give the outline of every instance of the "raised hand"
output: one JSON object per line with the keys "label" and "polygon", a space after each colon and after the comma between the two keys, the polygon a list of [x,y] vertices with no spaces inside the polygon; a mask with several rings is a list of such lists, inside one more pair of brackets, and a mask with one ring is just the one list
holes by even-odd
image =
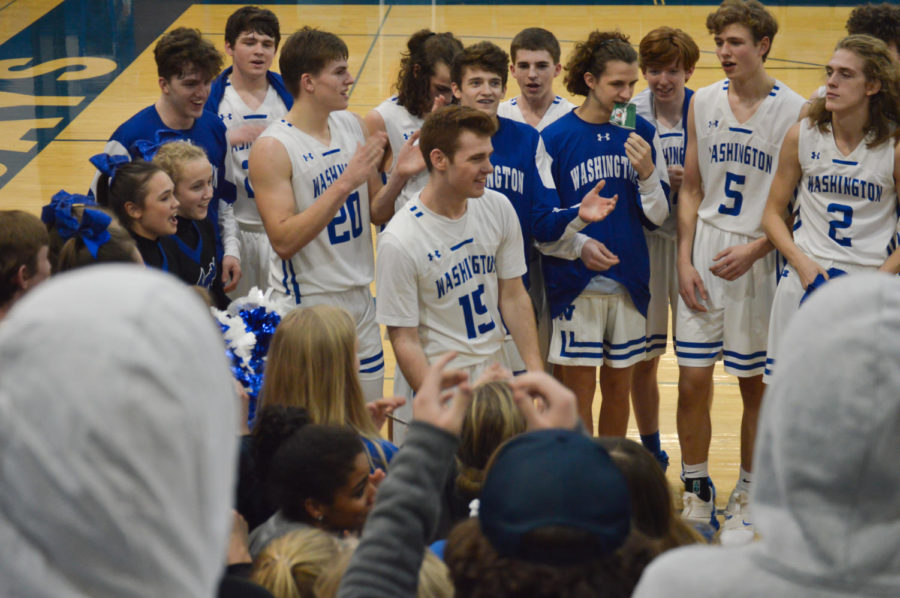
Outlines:
{"label": "raised hand", "polygon": [[513,399],[523,415],[529,430],[559,428],[574,429],[579,420],[574,393],[551,376],[543,372],[527,372],[514,378],[510,383],[513,390]]}
{"label": "raised hand", "polygon": [[455,435],[459,434],[466,411],[473,398],[472,390],[468,382],[468,373],[450,370],[444,371],[447,365],[456,355],[455,351],[440,356],[429,368],[421,385],[413,400],[413,411],[414,419],[428,423]]}
{"label": "raised hand", "polygon": [[652,154],[652,148],[649,143],[636,133],[631,132],[625,143],[625,153],[641,180],[647,179],[653,172],[655,167]]}
{"label": "raised hand", "polygon": [[356,150],[340,178],[345,178],[353,189],[357,188],[367,182],[370,176],[374,174],[381,163],[387,144],[387,133],[378,131],[371,134],[364,144],[358,144]]}
{"label": "raised hand", "polygon": [[594,188],[584,196],[579,208],[578,215],[581,219],[587,222],[596,222],[605,219],[615,208],[618,198],[617,194],[611,198],[601,196],[600,192],[605,186],[605,180],[600,180]]}

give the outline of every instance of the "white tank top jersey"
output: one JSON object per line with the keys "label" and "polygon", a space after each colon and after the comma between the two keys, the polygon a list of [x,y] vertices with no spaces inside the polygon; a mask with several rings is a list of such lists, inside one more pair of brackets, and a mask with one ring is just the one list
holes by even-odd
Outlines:
{"label": "white tank top jersey", "polygon": [[786,132],[797,120],[805,99],[777,80],[771,91],[750,119],[740,124],[733,114],[728,102],[729,79],[726,79],[696,91],[693,102],[699,167],[704,195],[698,214],[705,222],[723,230],[756,238],[763,236],[761,221],[771,182],[777,169],[778,155]]}
{"label": "white tank top jersey", "polygon": [[[577,106],[564,98],[557,95],[535,128],[540,131],[560,118]],[[500,103],[498,110],[498,116],[511,119],[525,124],[525,119],[518,104],[518,97]]]}
{"label": "white tank top jersey", "polygon": [[[369,284],[375,275],[367,185],[363,184],[351,193],[332,220],[316,237],[289,260],[283,260],[273,253],[269,271],[269,285],[291,297],[295,304],[300,304],[304,295],[319,293],[334,293]],[[363,130],[356,116],[347,110],[330,113],[328,121],[332,142],[327,146],[283,120],[276,121],[260,137],[271,137],[282,143],[291,159],[292,169],[292,185],[297,213],[309,208],[344,171],[359,143],[364,143]]]}
{"label": "white tank top jersey", "polygon": [[[683,166],[686,141],[684,130],[685,123],[681,119],[673,128],[669,128],[657,122],[653,102],[653,96],[648,88],[635,96],[632,100],[636,107],[637,114],[643,117],[653,124],[657,130],[663,155],[667,166],[676,165]],[[651,234],[658,235],[667,239],[675,240],[677,235],[677,211],[674,201],[669,216],[659,228],[653,231],[645,231]]]}
{"label": "white tank top jersey", "polygon": [[795,243],[805,253],[813,257],[867,266],[879,266],[888,257],[887,247],[891,242],[897,226],[897,194],[893,177],[895,154],[894,141],[890,139],[874,148],[867,148],[865,139],[847,157],[838,150],[831,132],[822,133],[806,119],[800,125],[798,155],[803,175],[796,189],[802,223],[794,232]]}
{"label": "white tank top jersey", "polygon": [[[250,109],[229,82],[225,88],[223,98],[218,109],[218,115],[228,130],[235,130],[246,125],[259,125],[266,127],[283,118],[287,112],[287,108],[274,87],[270,85],[263,103],[255,110]],[[238,224],[261,229],[262,224],[248,176],[248,160],[252,142],[238,145],[229,145],[228,157],[226,159],[226,173],[232,173],[236,191],[236,201],[234,205],[234,213]]]}
{"label": "white tank top jersey", "polygon": [[[404,107],[396,103],[399,99],[395,96],[385,100],[373,109],[380,114],[384,122],[392,154],[391,170],[396,164],[400,150],[409,137],[421,128],[424,119],[413,115]],[[409,199],[423,188],[428,181],[427,169],[410,178],[402,191],[395,201],[395,212],[399,210]]]}
{"label": "white tank top jersey", "polygon": [[428,210],[417,195],[390,221],[380,238],[376,307],[378,323],[392,326],[417,327],[424,352],[430,360],[447,351],[459,351],[453,367],[467,367],[481,363],[501,349],[505,332],[499,309],[499,280],[519,277],[526,272],[519,221],[513,207],[505,196],[487,188],[482,197],[468,199],[466,215],[454,221]]}

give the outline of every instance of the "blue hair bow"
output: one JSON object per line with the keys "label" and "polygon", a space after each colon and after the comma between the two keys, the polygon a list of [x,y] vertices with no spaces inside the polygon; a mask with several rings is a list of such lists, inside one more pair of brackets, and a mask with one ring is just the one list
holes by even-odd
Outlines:
{"label": "blue hair bow", "polygon": [[81,222],[77,229],[76,233],[82,240],[93,258],[97,259],[98,252],[101,247],[110,240],[111,235],[108,229],[113,219],[107,214],[99,210],[89,209],[83,211]]}
{"label": "blue hair bow", "polygon": [[163,144],[183,138],[179,132],[167,129],[156,130],[155,141],[145,140],[138,140],[132,144],[130,151],[131,155],[136,155],[147,161],[152,161],[159,149]]}
{"label": "blue hair bow", "polygon": [[123,164],[130,162],[129,156],[115,155],[110,155],[105,153],[101,153],[91,157],[90,162],[101,172],[109,177],[110,181],[113,179],[118,168]]}
{"label": "blue hair bow", "polygon": [[91,205],[96,205],[96,202],[91,198],[83,195],[71,194],[63,190],[59,190],[51,199],[50,203],[42,207],[41,219],[45,224],[50,225],[56,224],[59,230],[70,229],[74,232],[78,225],[78,221],[71,214],[71,207],[76,204]]}

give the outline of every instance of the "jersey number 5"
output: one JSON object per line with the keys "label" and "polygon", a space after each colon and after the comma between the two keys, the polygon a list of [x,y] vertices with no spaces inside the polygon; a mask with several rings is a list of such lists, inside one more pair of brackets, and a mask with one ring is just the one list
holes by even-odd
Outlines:
{"label": "jersey number 5", "polygon": [[[350,195],[327,227],[330,242],[334,245],[347,242],[360,236],[363,230],[362,217],[360,207],[360,200],[358,191]],[[349,215],[349,224],[348,228],[339,233],[338,228],[339,226],[343,228],[344,223],[348,221],[348,213]]]}
{"label": "jersey number 5", "polygon": [[484,285],[482,284],[474,291],[469,295],[459,297],[458,301],[463,310],[468,339],[474,339],[479,334],[483,334],[495,328],[495,323],[489,314],[489,321],[478,324],[476,331],[475,316],[488,314],[488,310],[483,301]]}
{"label": "jersey number 5", "polygon": [[742,192],[734,187],[739,186],[743,186],[746,178],[745,175],[739,175],[728,172],[726,172],[724,191],[725,196],[733,201],[731,208],[723,202],[718,209],[718,213],[726,215],[737,216],[741,210],[743,199]]}

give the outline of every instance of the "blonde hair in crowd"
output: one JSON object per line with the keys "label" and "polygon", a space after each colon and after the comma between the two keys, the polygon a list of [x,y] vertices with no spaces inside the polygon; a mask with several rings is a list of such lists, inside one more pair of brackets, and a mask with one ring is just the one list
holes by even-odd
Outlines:
{"label": "blonde hair in crowd", "polygon": [[178,184],[184,165],[189,162],[196,159],[201,159],[208,160],[208,157],[204,149],[186,140],[180,140],[163,143],[159,148],[152,161],[165,171],[176,185]]}
{"label": "blonde hair in crowd", "polygon": [[511,388],[506,381],[493,381],[475,387],[473,400],[466,413],[460,433],[460,443],[457,453],[457,460],[459,472],[456,483],[460,491],[470,498],[477,497],[480,493],[488,460],[498,447],[507,440],[526,431],[526,424],[523,416],[513,401]]}
{"label": "blonde hair in crowd", "polygon": [[[417,598],[454,598],[454,589],[449,574],[449,570],[442,560],[430,550],[426,549],[423,561],[419,571]],[[336,597],[343,576],[348,566],[356,547],[356,543],[347,544],[333,564],[320,573],[314,587],[314,597],[319,598],[332,598]]]}
{"label": "blonde hair in crowd", "polygon": [[254,562],[251,576],[252,580],[272,593],[275,598],[316,598],[313,587],[322,571],[337,558],[341,550],[341,542],[333,535],[317,529],[311,528],[291,532],[270,542],[262,551]]}
{"label": "blonde hair in crowd", "polygon": [[262,406],[279,405],[305,408],[309,414],[312,423],[326,425],[347,425],[374,444],[385,467],[387,462],[379,443],[380,435],[367,409],[357,372],[356,349],[357,336],[355,323],[349,313],[342,308],[328,305],[318,305],[294,310],[282,319],[271,342],[261,394]]}

